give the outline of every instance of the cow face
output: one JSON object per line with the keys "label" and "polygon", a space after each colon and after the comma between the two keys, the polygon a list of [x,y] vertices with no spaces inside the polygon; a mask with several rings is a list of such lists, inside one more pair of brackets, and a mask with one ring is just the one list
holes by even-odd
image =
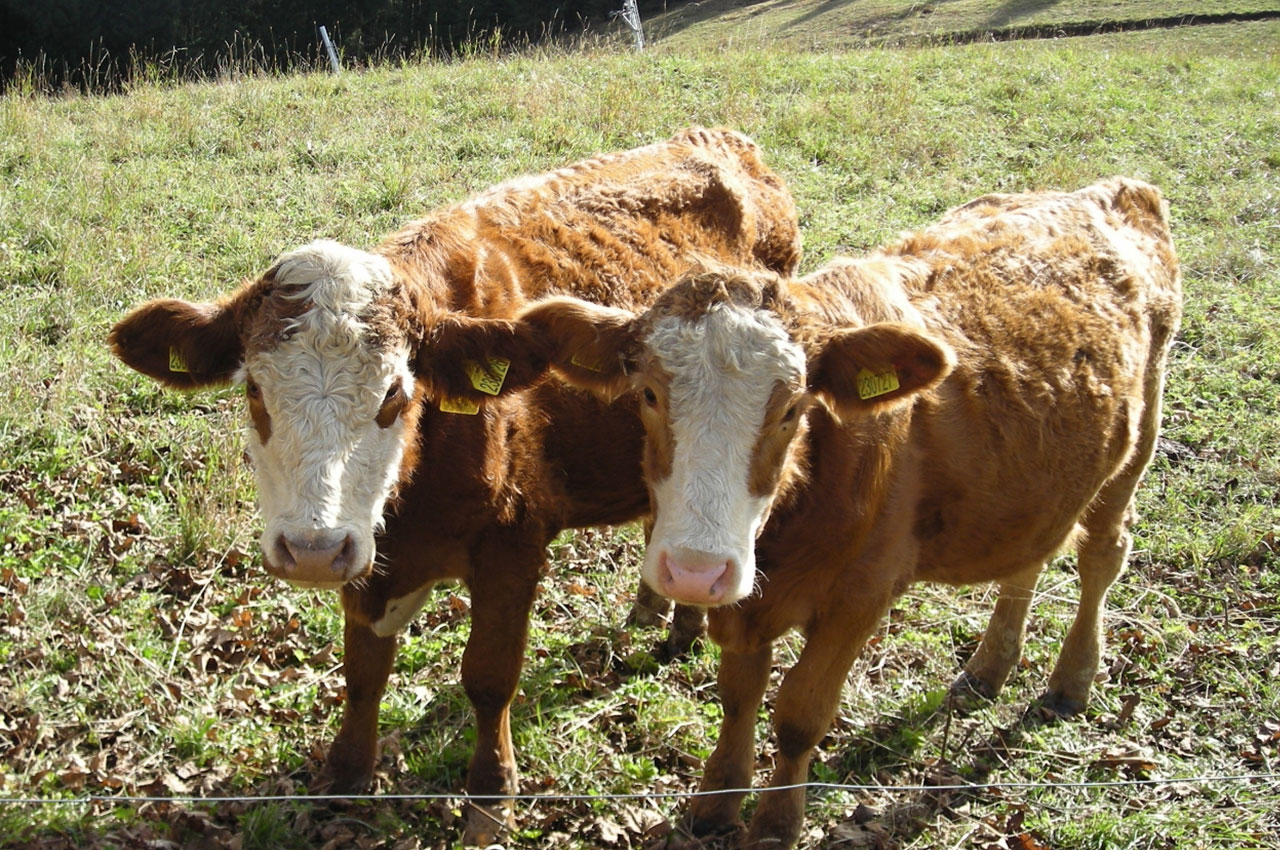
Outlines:
{"label": "cow face", "polygon": [[117,325],[110,338],[114,351],[126,363],[170,386],[192,388],[231,381],[243,384],[247,402],[247,443],[259,489],[264,528],[261,542],[266,568],[274,575],[301,586],[336,587],[371,571],[375,556],[374,535],[398,478],[418,407],[408,306],[384,258],[321,240],[284,256],[262,277],[216,305],[161,300],[144,305]]}
{"label": "cow face", "polygon": [[908,326],[883,322],[855,328],[822,328],[788,299],[784,283],[771,275],[720,271],[691,275],[668,290],[648,312],[637,317],[560,298],[533,306],[520,320],[551,339],[551,360],[564,378],[606,394],[639,391],[647,438],[645,472],[652,496],[653,526],[643,569],[645,581],[664,595],[684,603],[712,606],[729,604],[750,595],[756,582],[754,543],[778,497],[801,474],[795,454],[810,408],[818,402],[843,419],[883,411],[936,383],[949,372],[954,357],[945,345]]}

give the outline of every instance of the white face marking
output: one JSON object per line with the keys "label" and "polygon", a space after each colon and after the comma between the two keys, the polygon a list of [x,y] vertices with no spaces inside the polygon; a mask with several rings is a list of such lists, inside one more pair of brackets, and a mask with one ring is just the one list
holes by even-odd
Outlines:
{"label": "white face marking", "polygon": [[282,576],[302,586],[336,587],[365,572],[375,556],[374,533],[382,524],[382,511],[396,481],[403,453],[404,423],[399,417],[386,429],[375,421],[386,392],[398,380],[407,395],[414,389],[405,342],[382,350],[370,345],[360,318],[372,301],[391,284],[391,270],[384,258],[321,240],[283,257],[276,273],[277,286],[297,288],[296,298],[311,302],[305,313],[287,323],[281,343],[273,350],[248,354],[244,369],[258,385],[270,420],[270,436],[264,443],[255,427],[248,427],[248,447],[258,483],[265,528],[260,542],[270,561],[288,560],[281,549],[286,539],[345,552],[333,569],[298,562],[295,574]]}
{"label": "white face marking", "polygon": [[665,480],[651,481],[654,498],[654,526],[644,565],[645,580],[659,590],[662,557],[688,557],[705,565],[729,562],[721,605],[749,595],[755,582],[754,542],[772,500],[750,494],[749,479],[752,459],[775,382],[796,383],[804,374],[804,353],[772,313],[722,303],[694,322],[674,316],[658,321],[645,343],[671,378],[667,401],[673,445],[671,473]]}

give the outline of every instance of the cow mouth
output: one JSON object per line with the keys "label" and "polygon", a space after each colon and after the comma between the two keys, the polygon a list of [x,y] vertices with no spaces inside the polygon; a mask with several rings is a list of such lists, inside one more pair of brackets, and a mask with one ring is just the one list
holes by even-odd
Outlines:
{"label": "cow mouth", "polygon": [[285,543],[282,535],[277,541],[273,551],[263,550],[263,566],[267,573],[296,587],[312,589],[338,589],[351,582],[371,573],[373,565],[372,558],[366,559],[363,564],[357,565],[356,556],[357,545],[350,536],[321,553],[325,557],[318,557],[316,552],[292,547]]}

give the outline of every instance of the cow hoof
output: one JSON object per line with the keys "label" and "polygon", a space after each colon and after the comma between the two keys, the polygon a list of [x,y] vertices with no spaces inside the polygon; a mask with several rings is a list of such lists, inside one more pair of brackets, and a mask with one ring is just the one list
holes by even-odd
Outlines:
{"label": "cow hoof", "polygon": [[[671,840],[680,839],[687,843],[668,843],[672,847],[702,847],[704,840],[741,838],[746,832],[745,825],[740,819],[728,822],[698,818],[687,814],[678,828],[672,833]],[[737,846],[735,841],[725,841],[724,846],[730,847]]]}
{"label": "cow hoof", "polygon": [[757,830],[753,820],[753,827],[746,838],[734,845],[739,850],[788,850],[798,843],[800,829],[798,824],[795,828],[768,828]]}
{"label": "cow hoof", "polygon": [[515,824],[514,809],[508,801],[484,805],[473,803],[468,805],[462,842],[464,846],[487,847],[498,844],[513,831]]}
{"label": "cow hoof", "polygon": [[968,711],[978,709],[995,698],[997,691],[987,683],[965,670],[951,684],[948,695],[951,706],[962,711]]}
{"label": "cow hoof", "polygon": [[1071,718],[1080,715],[1087,705],[1084,701],[1070,698],[1059,692],[1050,691],[1041,696],[1037,704],[1040,710],[1054,717],[1063,718]]}
{"label": "cow hoof", "polygon": [[355,795],[364,794],[371,788],[373,776],[371,771],[345,769],[326,765],[319,775],[308,787],[308,791],[311,796],[330,796],[350,794]]}

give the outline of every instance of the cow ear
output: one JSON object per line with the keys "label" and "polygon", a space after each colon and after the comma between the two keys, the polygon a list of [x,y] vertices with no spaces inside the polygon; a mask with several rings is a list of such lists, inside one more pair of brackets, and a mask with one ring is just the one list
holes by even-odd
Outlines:
{"label": "cow ear", "polygon": [[481,404],[495,397],[527,388],[543,377],[550,366],[543,345],[536,335],[512,320],[476,318],[457,314],[450,314],[434,320],[415,357],[415,372],[426,384],[431,397],[438,402],[470,403]]}
{"label": "cow ear", "polygon": [[155,300],[142,305],[116,324],[110,333],[108,341],[113,353],[127,365],[171,388],[194,389],[230,383],[243,360],[243,347],[233,310],[227,304],[195,303],[178,300]]}
{"label": "cow ear", "polygon": [[636,343],[635,315],[627,311],[566,297],[558,297],[540,301],[525,309],[519,317],[519,323],[528,328],[543,341],[551,365],[566,382],[591,391],[607,399],[614,398],[631,388],[631,373],[635,370],[630,358]]}
{"label": "cow ear", "polygon": [[823,342],[820,349],[812,356],[809,368],[809,387],[842,419],[886,409],[940,383],[955,366],[955,355],[950,346],[910,326],[896,323],[880,323],[861,328],[840,331]]}

